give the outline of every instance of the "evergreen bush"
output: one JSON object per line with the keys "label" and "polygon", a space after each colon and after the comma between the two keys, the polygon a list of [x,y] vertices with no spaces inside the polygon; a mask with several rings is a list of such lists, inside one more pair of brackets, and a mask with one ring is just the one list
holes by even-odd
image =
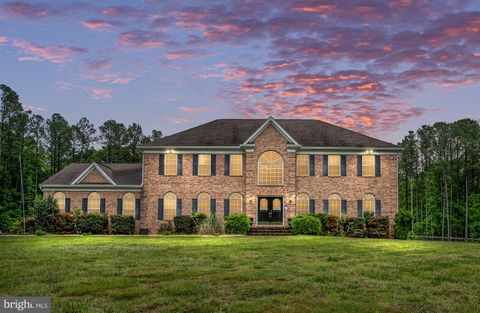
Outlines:
{"label": "evergreen bush", "polygon": [[314,216],[298,216],[292,219],[292,229],[294,234],[298,235],[302,234],[303,235],[320,235],[322,232],[322,225],[320,219]]}
{"label": "evergreen bush", "polygon": [[135,221],[133,216],[118,215],[114,215],[110,217],[110,228],[112,233],[115,234],[133,234],[135,230]]}
{"label": "evergreen bush", "polygon": [[236,214],[234,215],[230,215],[225,217],[225,232],[228,234],[247,234],[250,228],[250,219],[247,215],[241,214]]}

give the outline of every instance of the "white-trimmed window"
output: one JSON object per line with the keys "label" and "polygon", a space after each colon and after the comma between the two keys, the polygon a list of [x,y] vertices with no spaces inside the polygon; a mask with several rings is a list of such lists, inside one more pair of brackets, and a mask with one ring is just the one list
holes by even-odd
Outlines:
{"label": "white-trimmed window", "polygon": [[341,196],[337,194],[331,194],[328,198],[328,214],[330,215],[339,216],[340,218],[341,214]]}
{"label": "white-trimmed window", "polygon": [[280,199],[276,198],[275,198],[272,203],[272,209],[275,211],[279,211],[283,208],[281,208],[281,203]]}
{"label": "white-trimmed window", "polygon": [[363,211],[362,209],[363,214],[368,213],[375,214],[375,198],[373,194],[365,194],[363,197],[362,201],[363,205]]}
{"label": "white-trimmed window", "polygon": [[362,176],[372,177],[375,176],[375,155],[363,155],[362,158]]}
{"label": "white-trimmed window", "polygon": [[65,212],[65,194],[62,192],[56,192],[53,196],[53,197],[56,201],[60,212]]}
{"label": "white-trimmed window", "polygon": [[177,175],[177,159],[178,155],[175,153],[168,153],[166,154],[165,155],[165,175],[169,175],[173,176]]}
{"label": "white-trimmed window", "polygon": [[209,194],[202,192],[204,193],[200,193],[198,197],[198,212],[201,213],[208,215],[210,214],[211,208],[211,199]]}
{"label": "white-trimmed window", "polygon": [[302,193],[297,196],[297,201],[296,205],[297,209],[297,216],[300,215],[308,215],[309,213],[309,197],[307,194],[303,193]]}
{"label": "white-trimmed window", "polygon": [[258,160],[258,185],[283,185],[283,160],[280,154],[274,151],[267,151],[260,156]]}
{"label": "white-trimmed window", "polygon": [[296,158],[296,164],[297,172],[297,176],[309,176],[310,172],[309,174],[310,168],[309,155],[297,155]]}
{"label": "white-trimmed window", "polygon": [[176,195],[172,192],[169,192],[164,195],[164,208],[163,219],[166,220],[173,220],[176,214],[177,204],[177,199]]}
{"label": "white-trimmed window", "polygon": [[99,213],[100,211],[100,200],[101,202],[100,194],[96,192],[93,192],[89,194],[88,199],[88,204],[87,209],[88,207],[88,213]]}
{"label": "white-trimmed window", "polygon": [[243,155],[239,154],[234,154],[230,155],[230,165],[229,163],[230,169],[230,176],[242,176],[243,174]]}
{"label": "white-trimmed window", "polygon": [[123,215],[130,216],[134,216],[135,212],[135,196],[133,193],[129,192],[128,192],[123,195]]}
{"label": "white-trimmed window", "polygon": [[268,210],[268,200],[264,198],[260,199],[260,209],[261,211],[265,211]]}
{"label": "white-trimmed window", "polygon": [[229,204],[230,214],[241,214],[242,212],[242,198],[241,194],[237,193],[233,193],[232,195],[231,193],[229,200]]}
{"label": "white-trimmed window", "polygon": [[340,176],[341,174],[341,156],[339,155],[328,155],[328,176]]}
{"label": "white-trimmed window", "polygon": [[198,175],[201,176],[210,176],[211,174],[211,155],[209,154],[199,154],[198,157]]}

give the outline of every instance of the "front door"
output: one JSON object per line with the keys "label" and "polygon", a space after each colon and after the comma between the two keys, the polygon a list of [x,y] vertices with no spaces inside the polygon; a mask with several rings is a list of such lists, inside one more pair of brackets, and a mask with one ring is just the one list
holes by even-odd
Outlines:
{"label": "front door", "polygon": [[283,197],[258,197],[258,225],[283,225]]}

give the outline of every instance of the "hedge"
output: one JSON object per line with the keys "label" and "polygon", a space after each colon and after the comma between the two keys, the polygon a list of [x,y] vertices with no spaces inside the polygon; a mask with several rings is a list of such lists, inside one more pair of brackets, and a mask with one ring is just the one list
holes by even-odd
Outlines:
{"label": "hedge", "polygon": [[320,219],[314,216],[299,216],[294,218],[293,217],[292,222],[291,221],[293,233],[299,235],[299,234],[308,235],[320,235],[322,232],[322,225]]}
{"label": "hedge", "polygon": [[99,234],[108,233],[108,219],[106,215],[99,213],[84,213],[80,210],[75,210],[73,215],[74,217],[74,228],[76,233],[83,234]]}
{"label": "hedge", "polygon": [[59,234],[71,234],[75,233],[74,224],[74,218],[72,214],[70,213],[60,213],[56,215],[56,233]]}
{"label": "hedge", "polygon": [[110,217],[110,227],[111,233],[116,234],[133,234],[135,230],[135,221],[133,216],[115,215],[114,215]]}
{"label": "hedge", "polygon": [[228,234],[247,234],[247,233],[250,229],[250,219],[247,215],[241,214],[233,214],[235,215],[230,215],[225,217],[225,232]]}
{"label": "hedge", "polygon": [[198,228],[198,224],[193,216],[186,215],[182,215],[184,216],[175,216],[174,219],[175,231],[178,233],[182,233],[189,234],[196,233]]}

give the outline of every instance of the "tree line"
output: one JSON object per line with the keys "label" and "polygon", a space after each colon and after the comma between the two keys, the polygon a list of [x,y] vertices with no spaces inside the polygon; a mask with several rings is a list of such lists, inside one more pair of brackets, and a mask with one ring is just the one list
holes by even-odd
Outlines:
{"label": "tree line", "polygon": [[36,196],[40,194],[39,184],[72,162],[93,162],[118,163],[123,162],[130,163],[141,162],[143,154],[136,148],[139,144],[154,140],[162,136],[162,132],[154,129],[150,135],[144,134],[140,125],[136,123],[128,125],[112,120],[105,121],[98,129],[85,117],[80,118],[76,124],[70,124],[60,113],[55,113],[47,118],[25,109],[20,101],[17,93],[8,86],[1,84],[0,89],[1,100],[0,115],[0,231],[7,231],[13,221],[22,217],[21,202],[21,188],[23,182],[24,199],[26,204],[32,203]]}

